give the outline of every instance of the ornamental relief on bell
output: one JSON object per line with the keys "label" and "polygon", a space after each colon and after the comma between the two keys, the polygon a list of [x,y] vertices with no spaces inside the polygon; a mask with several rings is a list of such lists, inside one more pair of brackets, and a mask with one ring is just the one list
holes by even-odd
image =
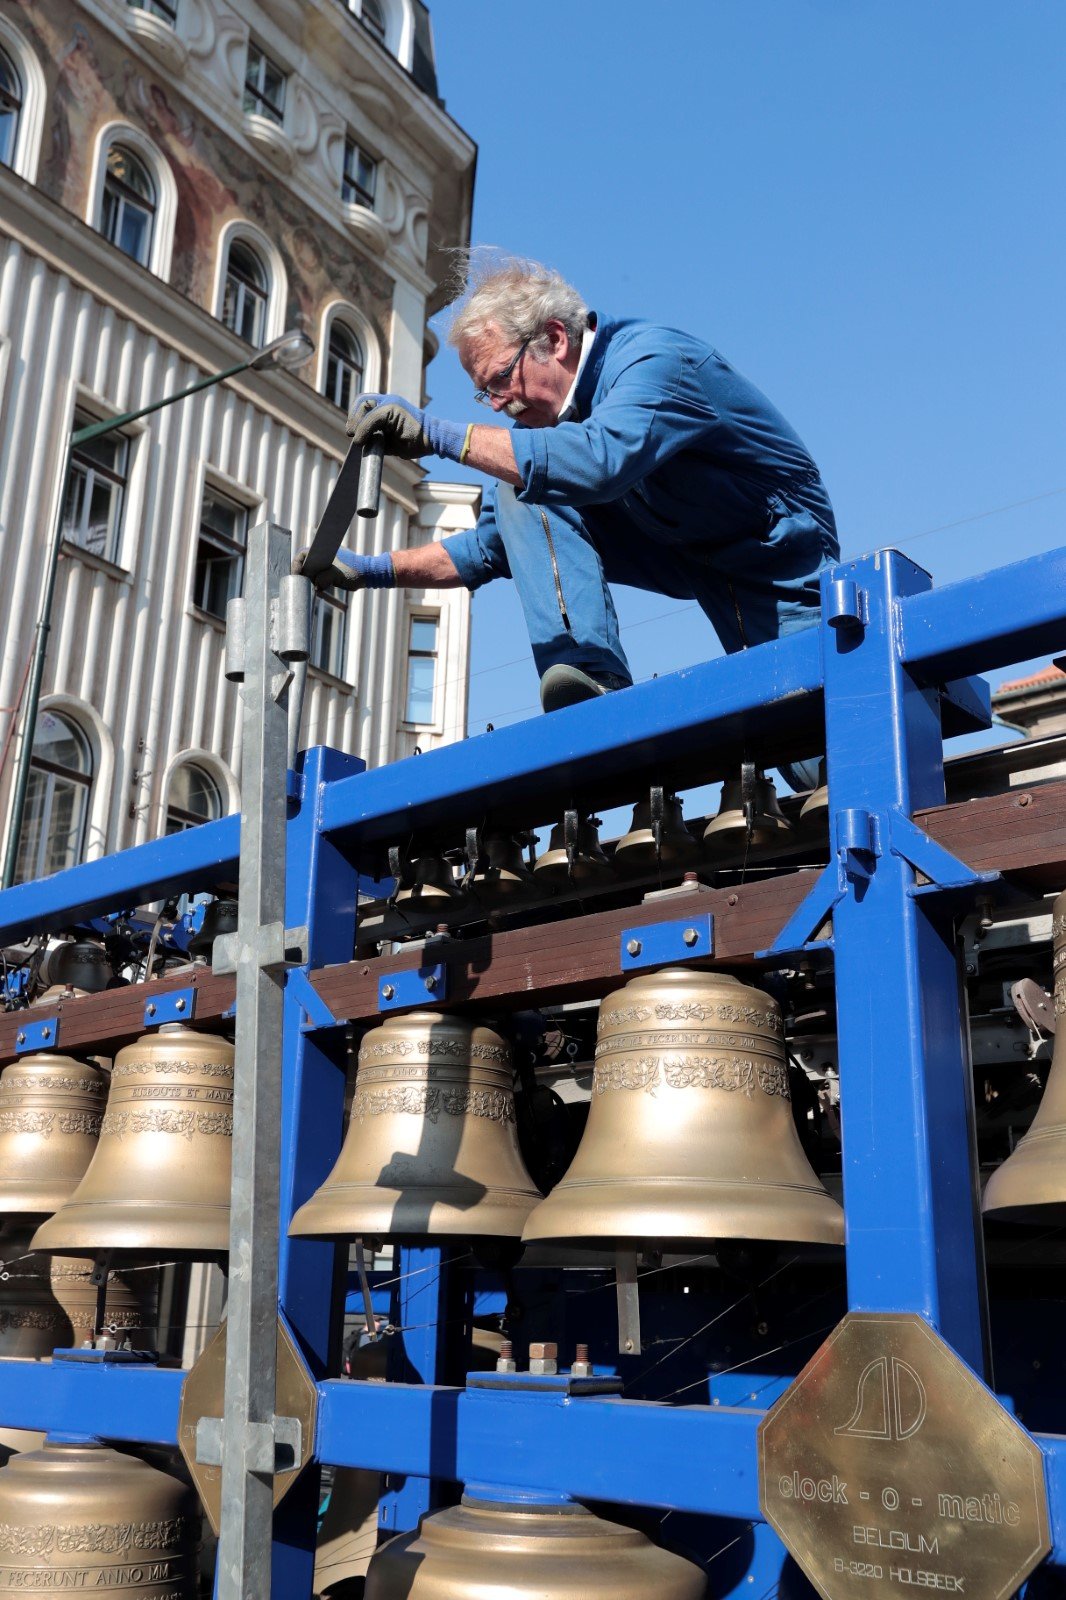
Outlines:
{"label": "ornamental relief on bell", "polygon": [[675,1089],[699,1088],[742,1092],[749,1100],[757,1089],[769,1096],[790,1097],[786,1068],[779,1062],[749,1059],[685,1056],[676,1059],[649,1057],[636,1062],[597,1062],[593,1077],[593,1093],[598,1095],[617,1090],[640,1090],[653,1094],[662,1084]]}
{"label": "ornamental relief on bell", "polygon": [[395,1087],[378,1091],[364,1088],[357,1089],[352,1105],[351,1115],[353,1119],[397,1113],[407,1113],[421,1116],[435,1124],[441,1113],[457,1117],[469,1115],[503,1123],[514,1123],[516,1119],[512,1093],[499,1090],[448,1089],[426,1088],[415,1085],[404,1088]]}

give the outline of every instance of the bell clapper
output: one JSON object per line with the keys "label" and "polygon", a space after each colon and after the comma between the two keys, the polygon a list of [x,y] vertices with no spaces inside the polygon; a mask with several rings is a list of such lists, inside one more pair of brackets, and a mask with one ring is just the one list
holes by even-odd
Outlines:
{"label": "bell clapper", "polygon": [[93,1342],[97,1348],[115,1348],[114,1341],[109,1345],[104,1344],[104,1328],[106,1316],[108,1281],[113,1252],[109,1249],[99,1252],[94,1258],[93,1265],[89,1280],[96,1291],[96,1303],[93,1327]]}
{"label": "bell clapper", "polygon": [[371,1338],[377,1338],[378,1329],[365,1262],[364,1242],[362,1236],[355,1239],[355,1249],[356,1269],[363,1301],[367,1331]]}
{"label": "bell clapper", "polygon": [[618,1319],[618,1350],[621,1355],[639,1355],[641,1351],[641,1340],[639,1294],[637,1283],[637,1251],[633,1249],[617,1249],[615,1253],[615,1276]]}

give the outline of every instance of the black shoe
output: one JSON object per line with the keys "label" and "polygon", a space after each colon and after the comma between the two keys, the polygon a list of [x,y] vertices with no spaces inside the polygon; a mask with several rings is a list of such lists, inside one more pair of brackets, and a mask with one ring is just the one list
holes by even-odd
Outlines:
{"label": "black shoe", "polygon": [[549,668],[540,681],[542,709],[549,712],[583,702],[631,685],[626,680],[614,674],[591,675],[580,668],[567,664],[556,664]]}

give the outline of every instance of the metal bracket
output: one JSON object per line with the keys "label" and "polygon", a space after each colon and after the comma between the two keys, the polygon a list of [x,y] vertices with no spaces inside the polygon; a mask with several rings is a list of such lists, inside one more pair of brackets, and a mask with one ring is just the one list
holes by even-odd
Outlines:
{"label": "metal bracket", "polygon": [[144,1008],[143,1022],[145,1026],[158,1026],[169,1023],[188,1022],[192,1020],[195,1014],[196,998],[197,992],[194,986],[162,992],[155,999],[147,1001]]}
{"label": "metal bracket", "polygon": [[825,615],[828,625],[836,630],[849,630],[864,627],[868,621],[868,603],[866,594],[852,578],[834,578],[827,584],[825,594]]}
{"label": "metal bracket", "polygon": [[[253,949],[254,962],[263,970],[283,971],[289,968],[306,965],[309,957],[309,932],[306,925],[291,929],[284,929],[280,923],[274,922],[261,927],[259,942]],[[215,976],[236,974],[242,950],[237,932],[217,936],[212,947],[212,970]]]}
{"label": "metal bracket", "polygon": [[15,1055],[57,1048],[59,1041],[60,1019],[58,1015],[53,1015],[22,1024],[16,1036],[15,1045]]}
{"label": "metal bracket", "polygon": [[467,1391],[521,1392],[532,1398],[539,1395],[549,1397],[561,1395],[570,1398],[585,1396],[622,1395],[624,1386],[621,1377],[606,1374],[575,1378],[569,1371],[542,1375],[523,1372],[505,1373],[490,1371],[469,1373],[466,1377]]}
{"label": "metal bracket", "polygon": [[620,966],[623,972],[668,964],[675,964],[714,956],[713,914],[700,913],[684,919],[642,925],[623,930],[620,936]]}
{"label": "metal bracket", "polygon": [[385,1012],[425,1005],[427,1000],[444,1001],[448,998],[449,972],[445,962],[426,963],[420,967],[381,976],[378,985],[378,1011]]}
{"label": "metal bracket", "polygon": [[[246,1470],[273,1476],[293,1470],[303,1456],[303,1433],[300,1418],[275,1415],[271,1423],[251,1425],[245,1444],[245,1462]],[[219,1467],[223,1464],[223,1418],[204,1415],[196,1424],[196,1460],[199,1465]]]}
{"label": "metal bracket", "polygon": [[305,968],[301,966],[289,969],[287,980],[287,991],[296,1001],[304,1013],[307,1020],[303,1027],[304,1031],[340,1026],[347,1020],[336,1017],[315,989]]}

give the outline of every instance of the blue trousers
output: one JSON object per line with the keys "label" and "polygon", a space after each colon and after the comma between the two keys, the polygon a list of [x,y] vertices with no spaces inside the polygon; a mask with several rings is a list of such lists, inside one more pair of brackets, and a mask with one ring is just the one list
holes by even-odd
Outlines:
{"label": "blue trousers", "polygon": [[[601,505],[584,514],[572,508],[548,507],[519,501],[511,487],[500,483],[496,490],[496,530],[521,601],[538,674],[557,663],[573,664],[596,675],[609,674],[630,685],[633,677],[620,638],[617,616],[609,584],[616,582],[680,599],[695,600],[710,620],[725,650],[731,653],[813,625],[819,618],[818,573],[837,553],[810,513],[800,513],[778,527],[765,547],[754,540],[730,563],[731,551],[721,552],[702,544],[664,544],[634,526],[630,520]],[[815,783],[816,763],[811,762],[784,774],[794,787],[807,788]]]}

